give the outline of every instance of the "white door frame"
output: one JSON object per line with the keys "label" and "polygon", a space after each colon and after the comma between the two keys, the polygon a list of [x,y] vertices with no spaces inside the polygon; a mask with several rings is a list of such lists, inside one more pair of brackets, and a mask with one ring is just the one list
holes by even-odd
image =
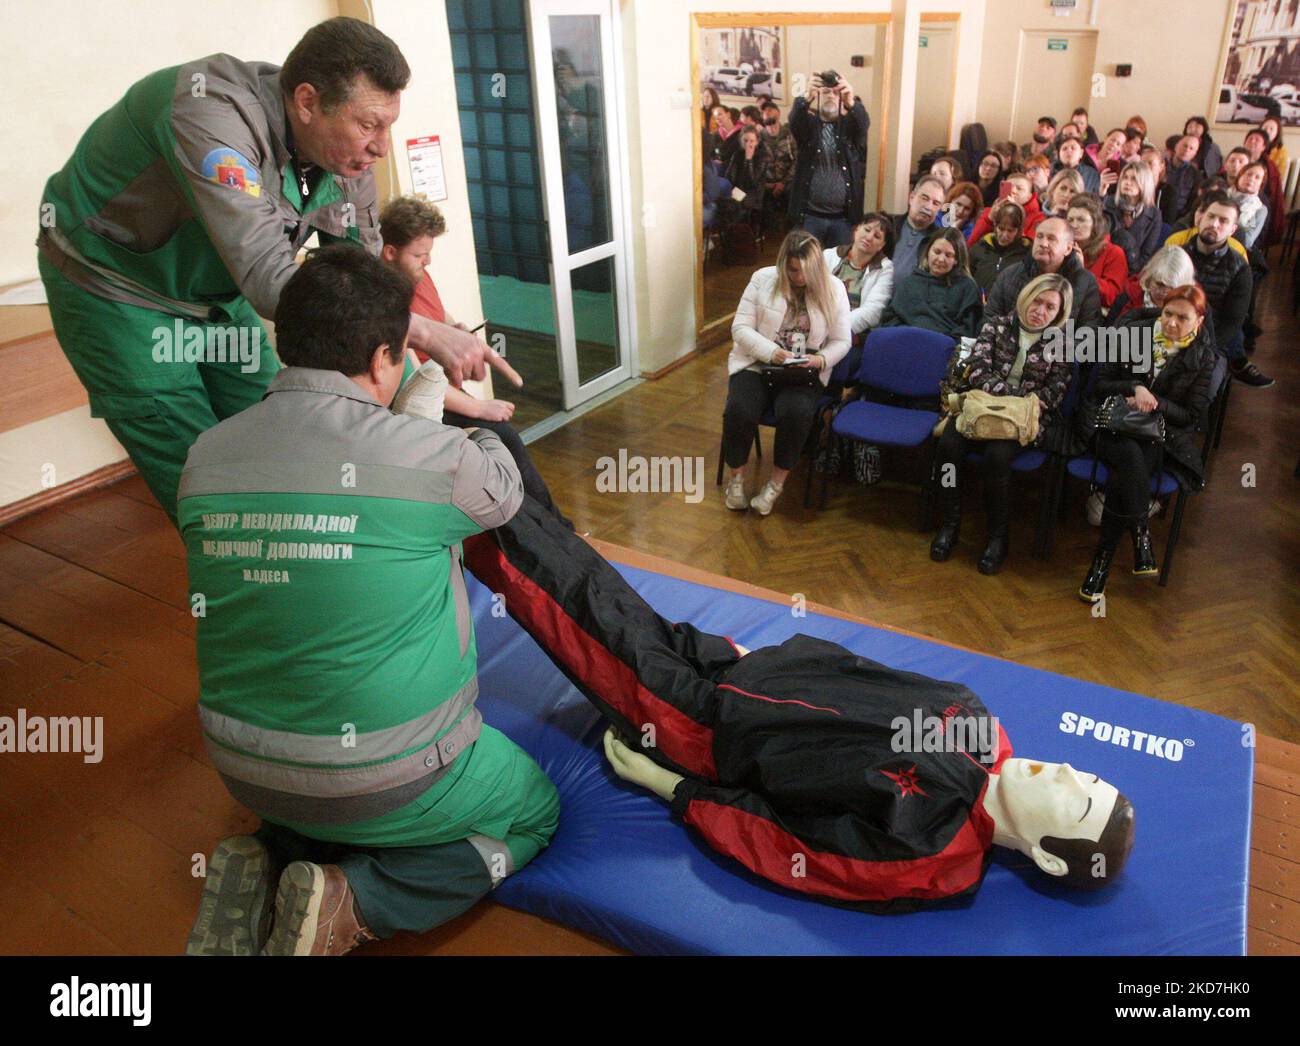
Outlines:
{"label": "white door frame", "polygon": [[[528,0],[528,23],[541,171],[550,255],[558,360],[562,380],[564,409],[570,410],[633,376],[635,367],[634,318],[630,273],[630,190],[626,160],[628,155],[622,85],[622,32],[616,0]],[[573,254],[569,254],[549,18],[566,15],[592,15],[600,18],[601,70],[607,192],[610,208],[610,241]],[[617,365],[610,370],[580,385],[572,295],[571,274],[576,268],[608,258],[613,261],[616,314]]]}

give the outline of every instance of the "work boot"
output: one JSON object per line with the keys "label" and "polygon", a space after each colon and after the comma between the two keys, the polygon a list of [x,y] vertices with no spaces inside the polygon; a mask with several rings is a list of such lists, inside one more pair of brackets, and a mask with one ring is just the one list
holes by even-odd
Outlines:
{"label": "work boot", "polygon": [[1134,565],[1132,571],[1133,575],[1141,577],[1157,576],[1159,571],[1153,549],[1152,537],[1147,522],[1144,520],[1135,526],[1132,532],[1134,553]]}
{"label": "work boot", "polygon": [[771,512],[775,502],[783,490],[783,486],[778,486],[770,480],[763,487],[760,494],[751,499],[750,504],[760,515],[765,517]]}
{"label": "work boot", "polygon": [[435,422],[442,423],[445,396],[449,383],[442,367],[435,361],[429,360],[410,376],[395,396],[391,409],[393,413],[419,416]]}
{"label": "work boot", "polygon": [[942,488],[939,496],[941,517],[940,526],[930,546],[930,556],[933,561],[940,562],[947,561],[959,538],[961,518],[961,505],[959,491],[954,488]]}
{"label": "work boot", "polygon": [[281,875],[276,898],[274,928],[263,950],[263,955],[342,955],[361,944],[377,939],[361,918],[355,907],[355,895],[343,871],[337,865],[320,865],[299,861],[289,865]]}
{"label": "work boot", "polygon": [[987,544],[977,564],[979,572],[986,575],[997,574],[1009,553],[1009,511],[1010,475],[1002,477],[985,479],[985,496],[989,530]]}
{"label": "work boot", "polygon": [[186,945],[185,955],[257,955],[267,940],[274,908],[274,888],[278,871],[264,844],[253,836],[237,836],[224,839],[219,843],[208,864],[204,889],[198,912]]}
{"label": "work boot", "polygon": [[733,474],[725,489],[725,504],[728,509],[739,511],[745,511],[749,505],[749,501],[745,493],[743,473],[738,472]]}
{"label": "work boot", "polygon": [[1096,603],[1101,599],[1108,576],[1115,550],[1115,544],[1104,540],[1099,543],[1087,575],[1078,592],[1080,599],[1089,603]]}

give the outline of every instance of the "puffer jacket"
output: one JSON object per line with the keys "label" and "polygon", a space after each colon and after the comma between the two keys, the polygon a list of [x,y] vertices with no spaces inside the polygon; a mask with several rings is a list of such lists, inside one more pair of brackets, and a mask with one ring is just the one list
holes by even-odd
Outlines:
{"label": "puffer jacket", "polygon": [[1071,365],[1065,358],[1048,360],[1048,340],[1042,337],[1028,349],[1022,371],[1019,389],[1014,391],[1007,382],[1019,351],[1019,321],[1015,315],[993,317],[987,320],[980,331],[968,361],[964,388],[982,390],[994,395],[1020,395],[1035,394],[1041,402],[1040,429],[1034,445],[1039,448],[1047,444],[1051,433],[1060,423],[1059,409],[1067,391],[1071,375]]}

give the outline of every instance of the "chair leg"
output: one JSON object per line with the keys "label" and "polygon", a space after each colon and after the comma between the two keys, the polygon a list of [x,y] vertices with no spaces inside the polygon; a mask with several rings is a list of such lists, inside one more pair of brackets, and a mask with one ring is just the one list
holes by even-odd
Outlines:
{"label": "chair leg", "polygon": [[932,523],[937,481],[938,453],[938,444],[937,439],[932,454],[929,473],[922,490],[922,499],[920,528],[923,533],[930,530]]}
{"label": "chair leg", "polygon": [[[831,470],[829,467],[822,473],[822,482],[820,502],[819,506],[820,510],[825,510],[828,500],[828,490],[831,479]],[[836,441],[834,445],[835,449],[842,451],[843,441],[838,435],[832,432],[830,438]]]}
{"label": "chair leg", "polygon": [[1166,586],[1171,569],[1174,554],[1180,531],[1184,507],[1184,495],[1181,489],[1175,494],[1175,505],[1173,517],[1167,537],[1165,553],[1158,582],[1161,587]]}

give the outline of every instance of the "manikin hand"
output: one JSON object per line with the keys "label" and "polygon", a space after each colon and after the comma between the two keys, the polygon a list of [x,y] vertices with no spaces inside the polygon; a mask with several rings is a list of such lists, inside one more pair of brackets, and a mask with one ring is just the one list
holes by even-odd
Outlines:
{"label": "manikin hand", "polygon": [[622,779],[645,788],[671,803],[678,784],[682,781],[683,777],[659,766],[647,756],[631,749],[620,739],[611,725],[604,734],[604,750],[614,772]]}

